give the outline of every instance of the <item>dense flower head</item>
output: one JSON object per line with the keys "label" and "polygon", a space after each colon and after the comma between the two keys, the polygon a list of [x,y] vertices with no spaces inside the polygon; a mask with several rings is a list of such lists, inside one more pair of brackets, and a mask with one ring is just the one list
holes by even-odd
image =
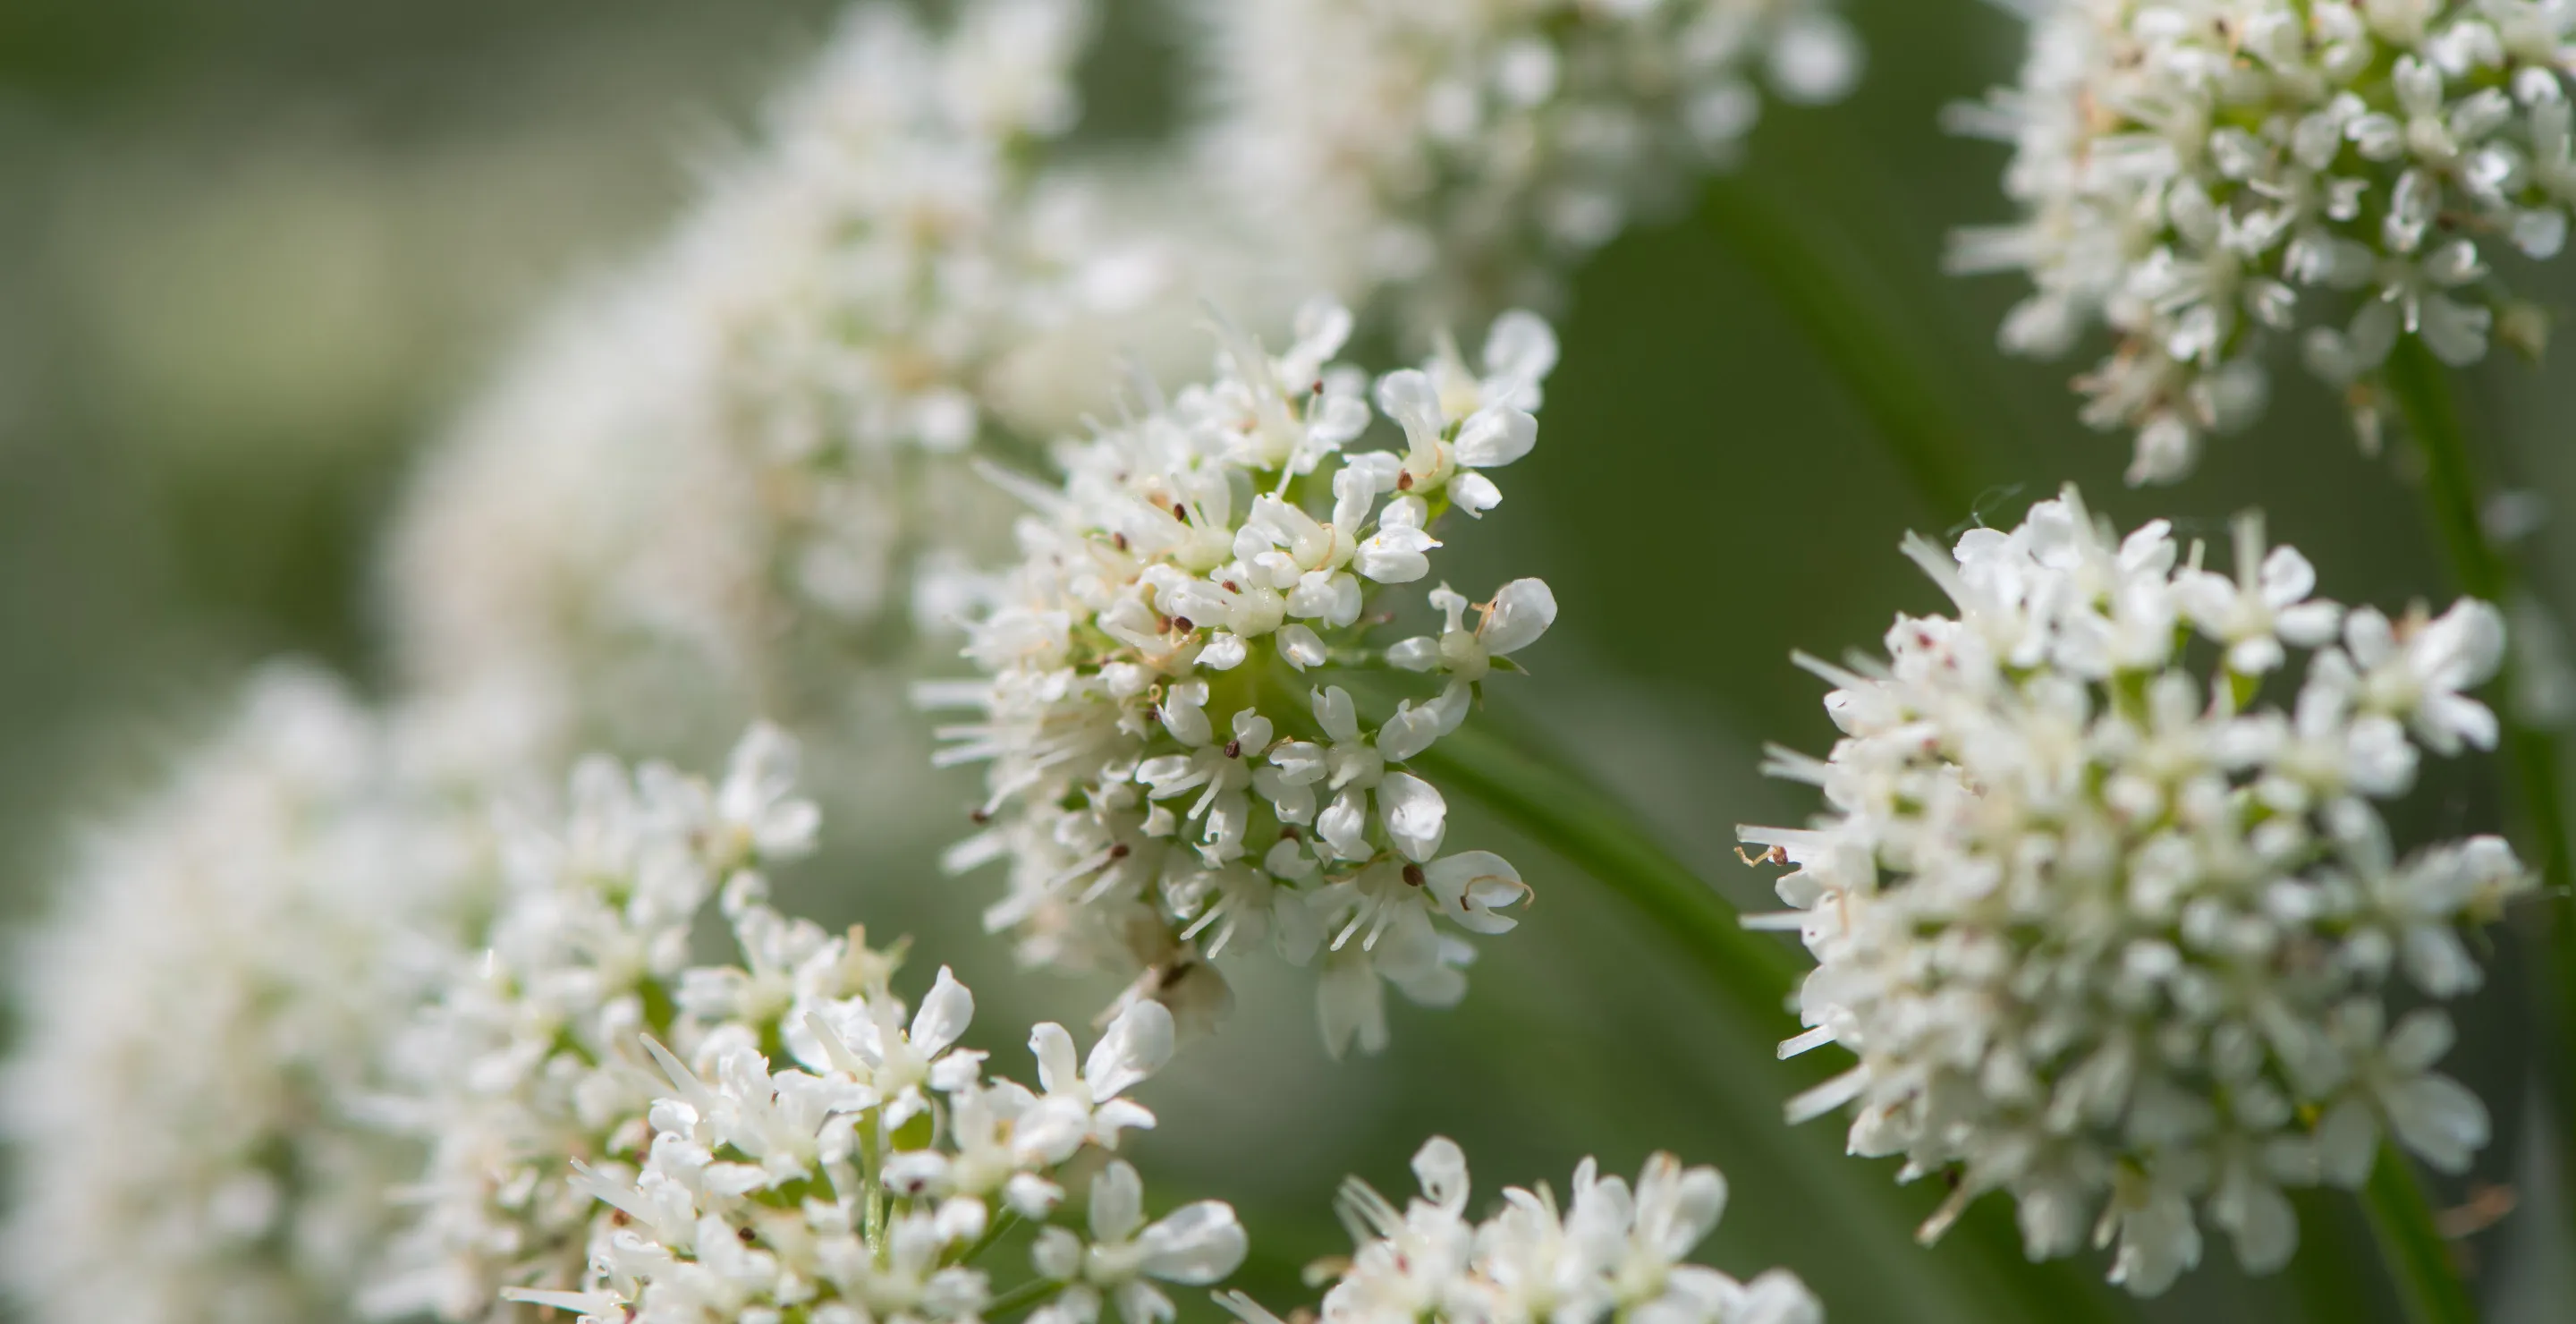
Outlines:
{"label": "dense flower head", "polygon": [[[1510,864],[1488,851],[1449,849],[1443,795],[1407,764],[1467,718],[1481,683],[1550,627],[1557,605],[1542,581],[1515,580],[1477,604],[1442,583],[1427,595],[1442,628],[1379,648],[1370,637],[1393,603],[1388,588],[1428,580],[1445,513],[1482,517],[1502,499],[1491,474],[1534,446],[1541,381],[1557,357],[1552,332],[1535,315],[1512,313],[1495,323],[1475,372],[1448,346],[1428,366],[1380,378],[1375,399],[1402,431],[1403,450],[1346,450],[1372,420],[1358,373],[1332,364],[1352,321],[1338,305],[1316,301],[1298,317],[1298,340],[1278,357],[1230,329],[1214,377],[1059,449],[1060,487],[1004,476],[1036,509],[1020,522],[1021,564],[982,587],[967,651],[984,678],[923,687],[925,703],[976,709],[976,719],[944,729],[948,760],[990,762],[983,831],[951,853],[955,868],[1006,858],[1011,893],[987,914],[1035,964],[1141,972],[1134,992],[1194,1011],[1223,993],[1206,958],[1265,945],[1294,965],[1322,964],[1319,1005],[1329,1046],[1378,1048],[1386,1038],[1381,980],[1430,1005],[1454,1003],[1472,950],[1450,930],[1502,933],[1528,890]],[[1412,674],[1421,692],[1386,705],[1377,697]]]}
{"label": "dense flower head", "polygon": [[[694,210],[642,260],[573,300],[537,333],[424,466],[393,549],[398,621],[414,682],[440,692],[503,691],[536,719],[527,757],[547,769],[589,743],[671,749],[730,734],[750,711],[796,713],[845,699],[850,663],[908,657],[912,576],[923,565],[1006,547],[1010,510],[956,457],[997,435],[1044,435],[1105,404],[1118,349],[1187,348],[1193,357],[1191,285],[1218,284],[1216,247],[1194,238],[1187,185],[1146,172],[1068,163],[1050,145],[1075,122],[1074,66],[1093,24],[1086,0],[969,0],[932,28],[908,4],[858,3],[807,74],[779,97],[748,147],[715,170]],[[715,732],[664,729],[703,712],[721,721]]]}
{"label": "dense flower head", "polygon": [[14,944],[10,974],[19,1026],[0,1092],[13,1181],[0,1279],[30,1324],[112,1317],[141,1324],[324,1324],[345,1320],[364,1250],[385,1225],[384,1191],[401,1173],[405,1152],[348,1114],[381,1041],[432,964],[472,851],[396,777],[392,731],[320,672],[281,664],[260,673],[211,739],[179,761],[166,787],[100,826],[76,857],[54,914]]}
{"label": "dense flower head", "polygon": [[[1840,1042],[1859,1063],[1791,1104],[1800,1121],[1853,1103],[1852,1151],[1905,1156],[1907,1176],[1949,1174],[1956,1193],[1923,1229],[1929,1240],[1985,1191],[2010,1191],[2034,1258],[2117,1241],[2112,1280],[2153,1295],[2200,1258],[2202,1221],[2227,1233],[2250,1271],[2279,1269],[2298,1233],[2283,1187],[2364,1182],[2385,1134],[2436,1168],[2459,1172],[2488,1138],[2489,1114],[2470,1091],[2434,1069],[2454,1031],[2438,1006],[2392,1014],[2399,982],[2429,1001],[2456,997],[2481,983],[2471,932],[2531,882],[2504,840],[2482,835],[2398,853],[2376,804],[2407,793],[2423,756],[2495,744],[2496,717],[2467,692],[2495,674],[2505,645],[2500,615],[2478,600],[2398,618],[2313,598],[2315,571],[2293,548],[2266,546],[2258,518],[2237,523],[2233,574],[2217,573],[2158,520],[2120,538],[2069,489],[2010,531],[1971,530],[1950,554],[1916,538],[1906,550],[1952,598],[1957,616],[1898,617],[1883,662],[1805,663],[1836,686],[1825,705],[1844,735],[1826,761],[1776,750],[1769,772],[1821,786],[1830,812],[1811,829],[1746,828],[1743,837],[1797,866],[1778,886],[1817,965],[1799,995],[1805,1032],[1783,1054]],[[2287,686],[2292,650],[2307,650],[2286,709],[2258,702],[2266,686]]]}
{"label": "dense flower head", "polygon": [[[1086,1150],[1115,1150],[1121,1134],[1155,1122],[1127,1093],[1170,1058],[1173,1022],[1161,1004],[1142,1002],[1118,1016],[1085,1058],[1062,1027],[1042,1023],[1030,1036],[1039,1089],[984,1076],[984,1054],[959,1045],[973,1018],[973,994],[944,968],[916,1009],[892,991],[903,951],[870,949],[862,929],[835,936],[769,906],[764,867],[811,850],[819,815],[795,790],[795,746],[774,728],[747,734],[721,782],[594,758],[574,774],[570,815],[559,831],[511,833],[506,885],[480,948],[464,955],[390,1052],[397,1088],[372,1106],[377,1120],[426,1142],[424,1169],[402,1188],[413,1211],[361,1300],[383,1318],[517,1319],[547,1305],[625,1324],[730,1321],[793,1305],[815,1320],[971,1319],[986,1299],[983,1275],[959,1262],[1005,1220],[1046,1221],[1064,1198],[1060,1169]],[[1242,1234],[1224,1205],[1195,1205],[1149,1227],[1130,1216],[1135,1174],[1117,1166],[1093,1180],[1090,1224],[1097,1253],[1048,1293],[1103,1292],[1140,1310],[1156,1298],[1147,1278],[1204,1285],[1225,1276],[1243,1256]],[[732,964],[690,964],[691,932],[710,903],[722,912],[738,952]]]}
{"label": "dense flower head", "polygon": [[[1106,1299],[1125,1324],[1162,1324],[1174,1311],[1156,1282],[1205,1287],[1233,1273],[1248,1247],[1230,1206],[1204,1200],[1148,1222],[1137,1171],[1115,1159],[1093,1171],[1079,1226],[1064,1210],[1073,1159],[1086,1151],[1116,1150],[1121,1131],[1153,1126],[1152,1113],[1121,1095],[1164,1063],[1172,1048],[1170,1013],[1148,1001],[1120,1014],[1078,1068],[1070,1035],[1046,1023],[1030,1036],[1041,1088],[983,1075],[983,1054],[955,1046],[973,1012],[972,996],[945,971],[907,1026],[903,1005],[883,990],[805,1007],[802,1016],[758,1028],[738,1022],[709,1040],[696,1067],[647,1038],[661,1075],[639,1167],[577,1164],[576,1186],[605,1207],[593,1225],[588,1274],[581,1289],[510,1289],[508,1297],[613,1324],[732,1324],[733,1320],[799,1318],[822,1324],[970,1324],[999,1299],[977,1257],[1015,1223],[1036,1223],[1029,1278],[1008,1296],[1058,1324],[1094,1324]],[[761,1048],[759,1033],[785,1039]]]}
{"label": "dense flower head", "polygon": [[[1436,1136],[1419,1150],[1411,1163],[1422,1193],[1400,1208],[1356,1177],[1345,1183],[1337,1208],[1356,1245],[1351,1257],[1337,1263],[1319,1315],[1326,1324],[1589,1324],[1611,1318],[1651,1324],[1822,1324],[1823,1308],[1787,1269],[1770,1269],[1747,1283],[1685,1259],[1718,1223],[1727,1202],[1727,1184],[1713,1167],[1686,1168],[1669,1152],[1650,1156],[1634,1185],[1584,1159],[1573,1173],[1569,1203],[1561,1208],[1548,1185],[1505,1189],[1502,1206],[1480,1223],[1468,1217],[1469,1183],[1464,1153],[1453,1141]],[[1219,1298],[1248,1324],[1277,1324],[1276,1317],[1238,1293]]]}
{"label": "dense flower head", "polygon": [[1634,216],[1674,203],[1698,174],[1731,163],[1761,109],[1763,89],[1796,102],[1838,100],[1859,75],[1859,45],[1830,0],[1211,0],[1198,6],[1211,34],[1212,161],[1240,181],[1253,215],[1291,217],[1309,271],[1355,296],[1386,287],[1417,325],[1483,317],[1513,303],[1550,303],[1564,268],[1617,235]]}
{"label": "dense flower head", "polygon": [[[362,1297],[369,1315],[469,1320],[492,1317],[505,1286],[566,1286],[582,1268],[593,1202],[566,1162],[613,1166],[641,1150],[656,1077],[642,1035],[694,1052],[725,1027],[770,1026],[790,1007],[851,994],[882,980],[890,961],[766,906],[761,867],[811,850],[817,812],[793,793],[795,749],[783,734],[763,726],[746,735],[720,785],[653,764],[631,773],[605,757],[585,761],[572,777],[569,815],[555,831],[513,822],[502,833],[502,884],[485,931],[463,945],[384,1054],[390,1084],[368,1109],[383,1129],[419,1140],[426,1158],[403,1196],[409,1215]],[[741,968],[692,968],[689,939],[704,907],[719,899],[741,950]]]}
{"label": "dense flower head", "polygon": [[2119,337],[2112,354],[2079,382],[2089,424],[2137,434],[2131,482],[2170,481],[2189,472],[2204,438],[2252,420],[2266,399],[2265,341],[2296,334],[2308,368],[2346,394],[2365,441],[2375,445],[2384,405],[2377,378],[2401,338],[2412,338],[2449,365],[2477,362],[2497,337],[2537,352],[2546,320],[2494,270],[2498,259],[2552,259],[2564,248],[2576,183],[2569,77],[2576,8],[2555,0],[2066,0],[2033,6],[2032,46],[2021,84],[1958,114],[1961,126],[2015,145],[2005,191],[2025,212],[2017,224],[1963,232],[1952,257],[1959,270],[2026,270],[2036,288],[2004,324],[2003,345],[2017,352],[2056,357],[2100,324]]}

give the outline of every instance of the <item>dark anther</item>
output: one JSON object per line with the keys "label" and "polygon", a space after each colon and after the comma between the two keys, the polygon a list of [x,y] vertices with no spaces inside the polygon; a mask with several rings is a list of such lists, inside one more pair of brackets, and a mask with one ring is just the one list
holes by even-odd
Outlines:
{"label": "dark anther", "polygon": [[1240,592],[1239,586],[1233,581],[1229,580],[1221,581],[1223,587],[1230,592]]}
{"label": "dark anther", "polygon": [[1175,518],[1187,522],[1188,516],[1183,504],[1176,502],[1172,508]]}
{"label": "dark anther", "polygon": [[1196,626],[1187,616],[1173,617],[1170,624],[1184,634],[1193,632]]}
{"label": "dark anther", "polygon": [[1296,826],[1283,826],[1280,835],[1280,840],[1287,841],[1301,840],[1301,836]]}
{"label": "dark anther", "polygon": [[737,1234],[740,1241],[746,1244],[751,1244],[755,1239],[755,1234],[750,1227],[746,1226],[738,1229]]}
{"label": "dark anther", "polygon": [[1113,533],[1113,543],[1117,549],[1123,552],[1129,550],[1129,540],[1123,532]]}
{"label": "dark anther", "polygon": [[1124,859],[1132,852],[1128,843],[1120,842],[1114,844],[1109,850],[1109,858],[1113,861]]}
{"label": "dark anther", "polygon": [[1425,885],[1425,875],[1418,864],[1407,863],[1402,870],[1403,879],[1408,885],[1419,888]]}
{"label": "dark anther", "polygon": [[1399,474],[1397,485],[1398,491],[1409,491],[1413,485],[1413,477],[1408,470]]}
{"label": "dark anther", "polygon": [[970,812],[970,821],[979,825],[988,822],[992,814],[985,808],[979,807]]}

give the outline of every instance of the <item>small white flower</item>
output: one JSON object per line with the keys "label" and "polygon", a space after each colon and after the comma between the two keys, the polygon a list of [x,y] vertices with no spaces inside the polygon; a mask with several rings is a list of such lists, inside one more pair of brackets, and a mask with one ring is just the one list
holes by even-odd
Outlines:
{"label": "small white flower", "polygon": [[[1493,668],[1493,659],[1515,653],[1535,643],[1555,621],[1557,606],[1551,590],[1541,579],[1522,579],[1505,584],[1490,602],[1475,605],[1443,583],[1430,596],[1430,605],[1445,614],[1446,624],[1440,637],[1421,636],[1405,640],[1389,649],[1390,662],[1409,670],[1444,669],[1467,683],[1481,681]],[[1481,614],[1474,630],[1466,629],[1464,615],[1472,607]]]}
{"label": "small white flower", "polygon": [[2250,513],[2239,518],[2235,528],[2235,581],[2201,570],[2178,575],[2173,590],[2178,605],[2200,630],[2225,645],[2227,668],[2243,675],[2262,675],[2280,666],[2285,657],[2283,643],[2311,649],[2331,641],[2341,618],[2340,608],[2331,602],[2311,601],[2316,576],[2312,567],[2295,548],[2279,547],[2266,554],[2260,516]]}
{"label": "small white flower", "polygon": [[1113,1151],[1123,1130],[1153,1127],[1154,1115],[1122,1094],[1167,1064],[1173,1050],[1174,1036],[1172,1013],[1159,1003],[1144,999],[1130,1005],[1113,1020],[1077,1074],[1071,1037],[1059,1026],[1047,1022],[1034,1028],[1029,1046],[1037,1058],[1042,1094],[1017,1123],[1016,1141],[1027,1153],[1058,1165],[1085,1143]]}
{"label": "small white flower", "polygon": [[1045,1317],[1066,1324],[1090,1324],[1099,1317],[1099,1296],[1106,1293],[1124,1324],[1161,1324],[1175,1315],[1173,1303],[1152,1283],[1156,1280],[1187,1286],[1207,1286],[1233,1274],[1247,1254],[1247,1239],[1230,1206],[1213,1200],[1191,1204],[1149,1224],[1143,1215],[1141,1183],[1134,1169],[1123,1161],[1111,1161],[1093,1180],[1088,1202],[1089,1242],[1067,1229],[1053,1226],[1042,1231],[1031,1255],[1041,1275],[1069,1284],[1067,1290],[1045,1309]]}
{"label": "small white flower", "polygon": [[2344,644],[2359,672],[2358,702],[2364,709],[2404,719],[2427,748],[2446,756],[2456,755],[2463,746],[2492,750],[2499,734],[2495,715],[2486,705],[2460,693],[2492,679],[2504,659],[2503,617],[2492,605],[2463,599],[2440,617],[2428,620],[2417,612],[2394,624],[2375,610],[2357,610],[2345,621]]}

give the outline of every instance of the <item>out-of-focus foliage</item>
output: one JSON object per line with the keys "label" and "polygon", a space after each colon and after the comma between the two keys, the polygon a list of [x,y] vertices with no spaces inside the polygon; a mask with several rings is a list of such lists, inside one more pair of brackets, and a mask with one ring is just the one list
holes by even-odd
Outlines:
{"label": "out-of-focus foliage", "polygon": [[[305,0],[13,0],[0,15],[0,603],[0,905],[23,914],[53,864],[54,824],[106,808],[259,656],[300,651],[373,677],[372,537],[408,456],[550,290],[651,234],[686,194],[692,163],[737,133],[754,98],[830,21],[825,0],[378,4]],[[1531,692],[1532,717],[1645,808],[1717,886],[1751,899],[1762,884],[1727,853],[1734,822],[1796,822],[1812,805],[1751,775],[1762,740],[1820,749],[1831,740],[1814,685],[1784,654],[1873,645],[1894,606],[1924,611],[1937,599],[1892,548],[1907,527],[1938,536],[1978,515],[1920,505],[1868,426],[1739,259],[1689,217],[1619,239],[1579,275],[1548,400],[1549,443],[1518,469],[1511,564],[1459,538],[1466,580],[1540,572],[1569,606]],[[1252,1292],[1288,1302],[1303,1262],[1345,1249],[1325,1210],[1333,1174],[1352,1169],[1393,1190],[1423,1134],[1457,1137],[1496,1186],[1561,1173],[1586,1152],[1623,1171],[1658,1147],[1725,1168],[1746,1211],[1771,1204],[1835,1138],[1778,1125],[1784,1081],[1723,1070],[1766,1050],[1724,1045],[1672,951],[1605,894],[1514,843],[1549,923],[1492,943],[1457,1013],[1398,1012],[1404,1055],[1328,1066],[1292,982],[1246,987],[1234,1032],[1192,1052],[1155,1088],[1165,1128],[1140,1150],[1147,1169],[1236,1202],[1253,1234]],[[2060,367],[2005,360],[1990,347],[2014,284],[1938,275],[1947,230],[2005,216],[1995,148],[1942,135],[1938,109],[2012,75],[2019,28],[1971,0],[1857,0],[1848,7],[1876,59],[1851,103],[1828,110],[1776,109],[1753,137],[1746,177],[1866,268],[1980,434],[1994,522],[2075,479],[2125,523],[2179,513],[2184,535],[2224,539],[2227,516],[2255,502],[2356,601],[2449,600],[2398,455],[2365,458],[2320,392],[2284,392],[2257,433],[2218,440],[2190,481],[2150,497],[2116,493],[2128,442],[2074,424]],[[2499,1139],[2473,1180],[2516,1185],[2520,1211],[2467,1245],[2506,1319],[2547,1320],[2572,1296],[2549,1160],[2526,1137],[2527,977],[2508,942],[2451,1063],[2496,1109]],[[1087,1009],[1099,996],[1016,975],[974,923],[975,889],[941,889],[928,861],[962,826],[972,778],[958,779],[959,818],[892,840],[839,844],[784,881],[790,909],[913,932],[996,1002]],[[1858,1248],[1842,1225],[1738,1215],[1710,1243],[1713,1263],[1802,1267],[1841,1320],[1913,1319],[1914,1286],[1956,1266],[1902,1246]],[[2309,1237],[2286,1278],[2244,1289],[2222,1267],[2185,1280],[2154,1319],[2370,1318],[2384,1297],[2347,1208],[2302,1207]],[[2506,446],[2492,467],[2545,511],[2576,507],[2576,376],[2497,356],[2468,376],[2469,407]],[[1181,100],[1160,4],[1122,4],[1086,79],[1092,135],[1151,137]],[[2428,776],[2424,829],[2487,830],[2502,814],[2491,770]],[[2576,606],[2576,525],[2544,521],[2523,549],[2544,597]],[[2540,298],[2576,308],[2576,266],[2558,264]]]}

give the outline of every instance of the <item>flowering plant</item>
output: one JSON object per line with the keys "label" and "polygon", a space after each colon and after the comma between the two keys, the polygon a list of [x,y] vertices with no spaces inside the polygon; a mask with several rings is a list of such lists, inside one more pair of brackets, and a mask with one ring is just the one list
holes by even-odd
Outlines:
{"label": "flowering plant", "polygon": [[[2576,899],[2555,729],[2570,708],[2544,570],[2547,500],[2487,478],[2449,376],[2504,344],[2544,352],[2550,269],[2576,204],[2569,0],[2030,0],[2023,75],[1950,125],[2009,142],[2008,223],[1958,234],[1952,267],[2025,271],[2035,288],[2005,319],[2006,348],[2055,355],[2098,329],[2110,356],[2078,381],[2081,418],[2135,435],[2134,486],[2191,476],[2208,437],[2263,415],[2271,342],[2293,338],[2374,452],[2419,488],[2457,594],[2397,612],[2356,605],[2370,574],[2422,591],[2372,492],[2334,488],[2302,457],[2223,532],[2198,486],[2124,534],[2073,485],[2009,519],[2017,409],[1927,334],[1948,312],[1883,266],[1925,211],[1902,135],[1836,143],[1946,74],[1975,27],[1930,0],[857,0],[663,239],[558,309],[425,458],[400,503],[386,571],[389,664],[360,698],[307,667],[272,668],[166,785],[103,819],[10,970],[22,1025],[0,1079],[0,1126],[16,1148],[0,1278],[32,1324],[1278,1324],[1295,1251],[1329,1238],[1311,1175],[1393,1161],[1427,1131],[1499,1150],[1487,1163],[1570,1160],[1576,1136],[1661,1138],[1558,1190],[1470,1195],[1463,1147],[1436,1137],[1413,1154],[1418,1195],[1399,1204],[1356,1178],[1335,1204],[1352,1246],[1306,1267],[1324,1324],[1813,1324],[1843,1317],[2108,1324],[2176,1286],[2221,1232],[2249,1276],[2334,1248],[2310,1192],[2357,1196],[2411,1324],[2529,1297],[2546,1217],[2519,1217],[2516,1242],[2450,1246],[2576,1149],[2500,1012],[2523,982],[2576,998],[2576,926],[2498,960],[2491,929]],[[1761,765],[1824,809],[1805,826],[1737,829],[1788,909],[1743,915],[1706,830],[1760,795],[1737,734],[1780,726],[1757,672],[1728,669],[1878,598],[1850,551],[1894,474],[1953,532],[1904,550],[1949,603],[1898,616],[1877,655],[1818,661],[1838,739]],[[2262,1288],[2349,1316],[2317,1270]],[[1838,446],[1851,421],[1889,445],[1885,474]],[[1393,1031],[1387,989],[1440,1014]],[[1619,900],[1648,922],[1632,935],[1587,905]]]}

